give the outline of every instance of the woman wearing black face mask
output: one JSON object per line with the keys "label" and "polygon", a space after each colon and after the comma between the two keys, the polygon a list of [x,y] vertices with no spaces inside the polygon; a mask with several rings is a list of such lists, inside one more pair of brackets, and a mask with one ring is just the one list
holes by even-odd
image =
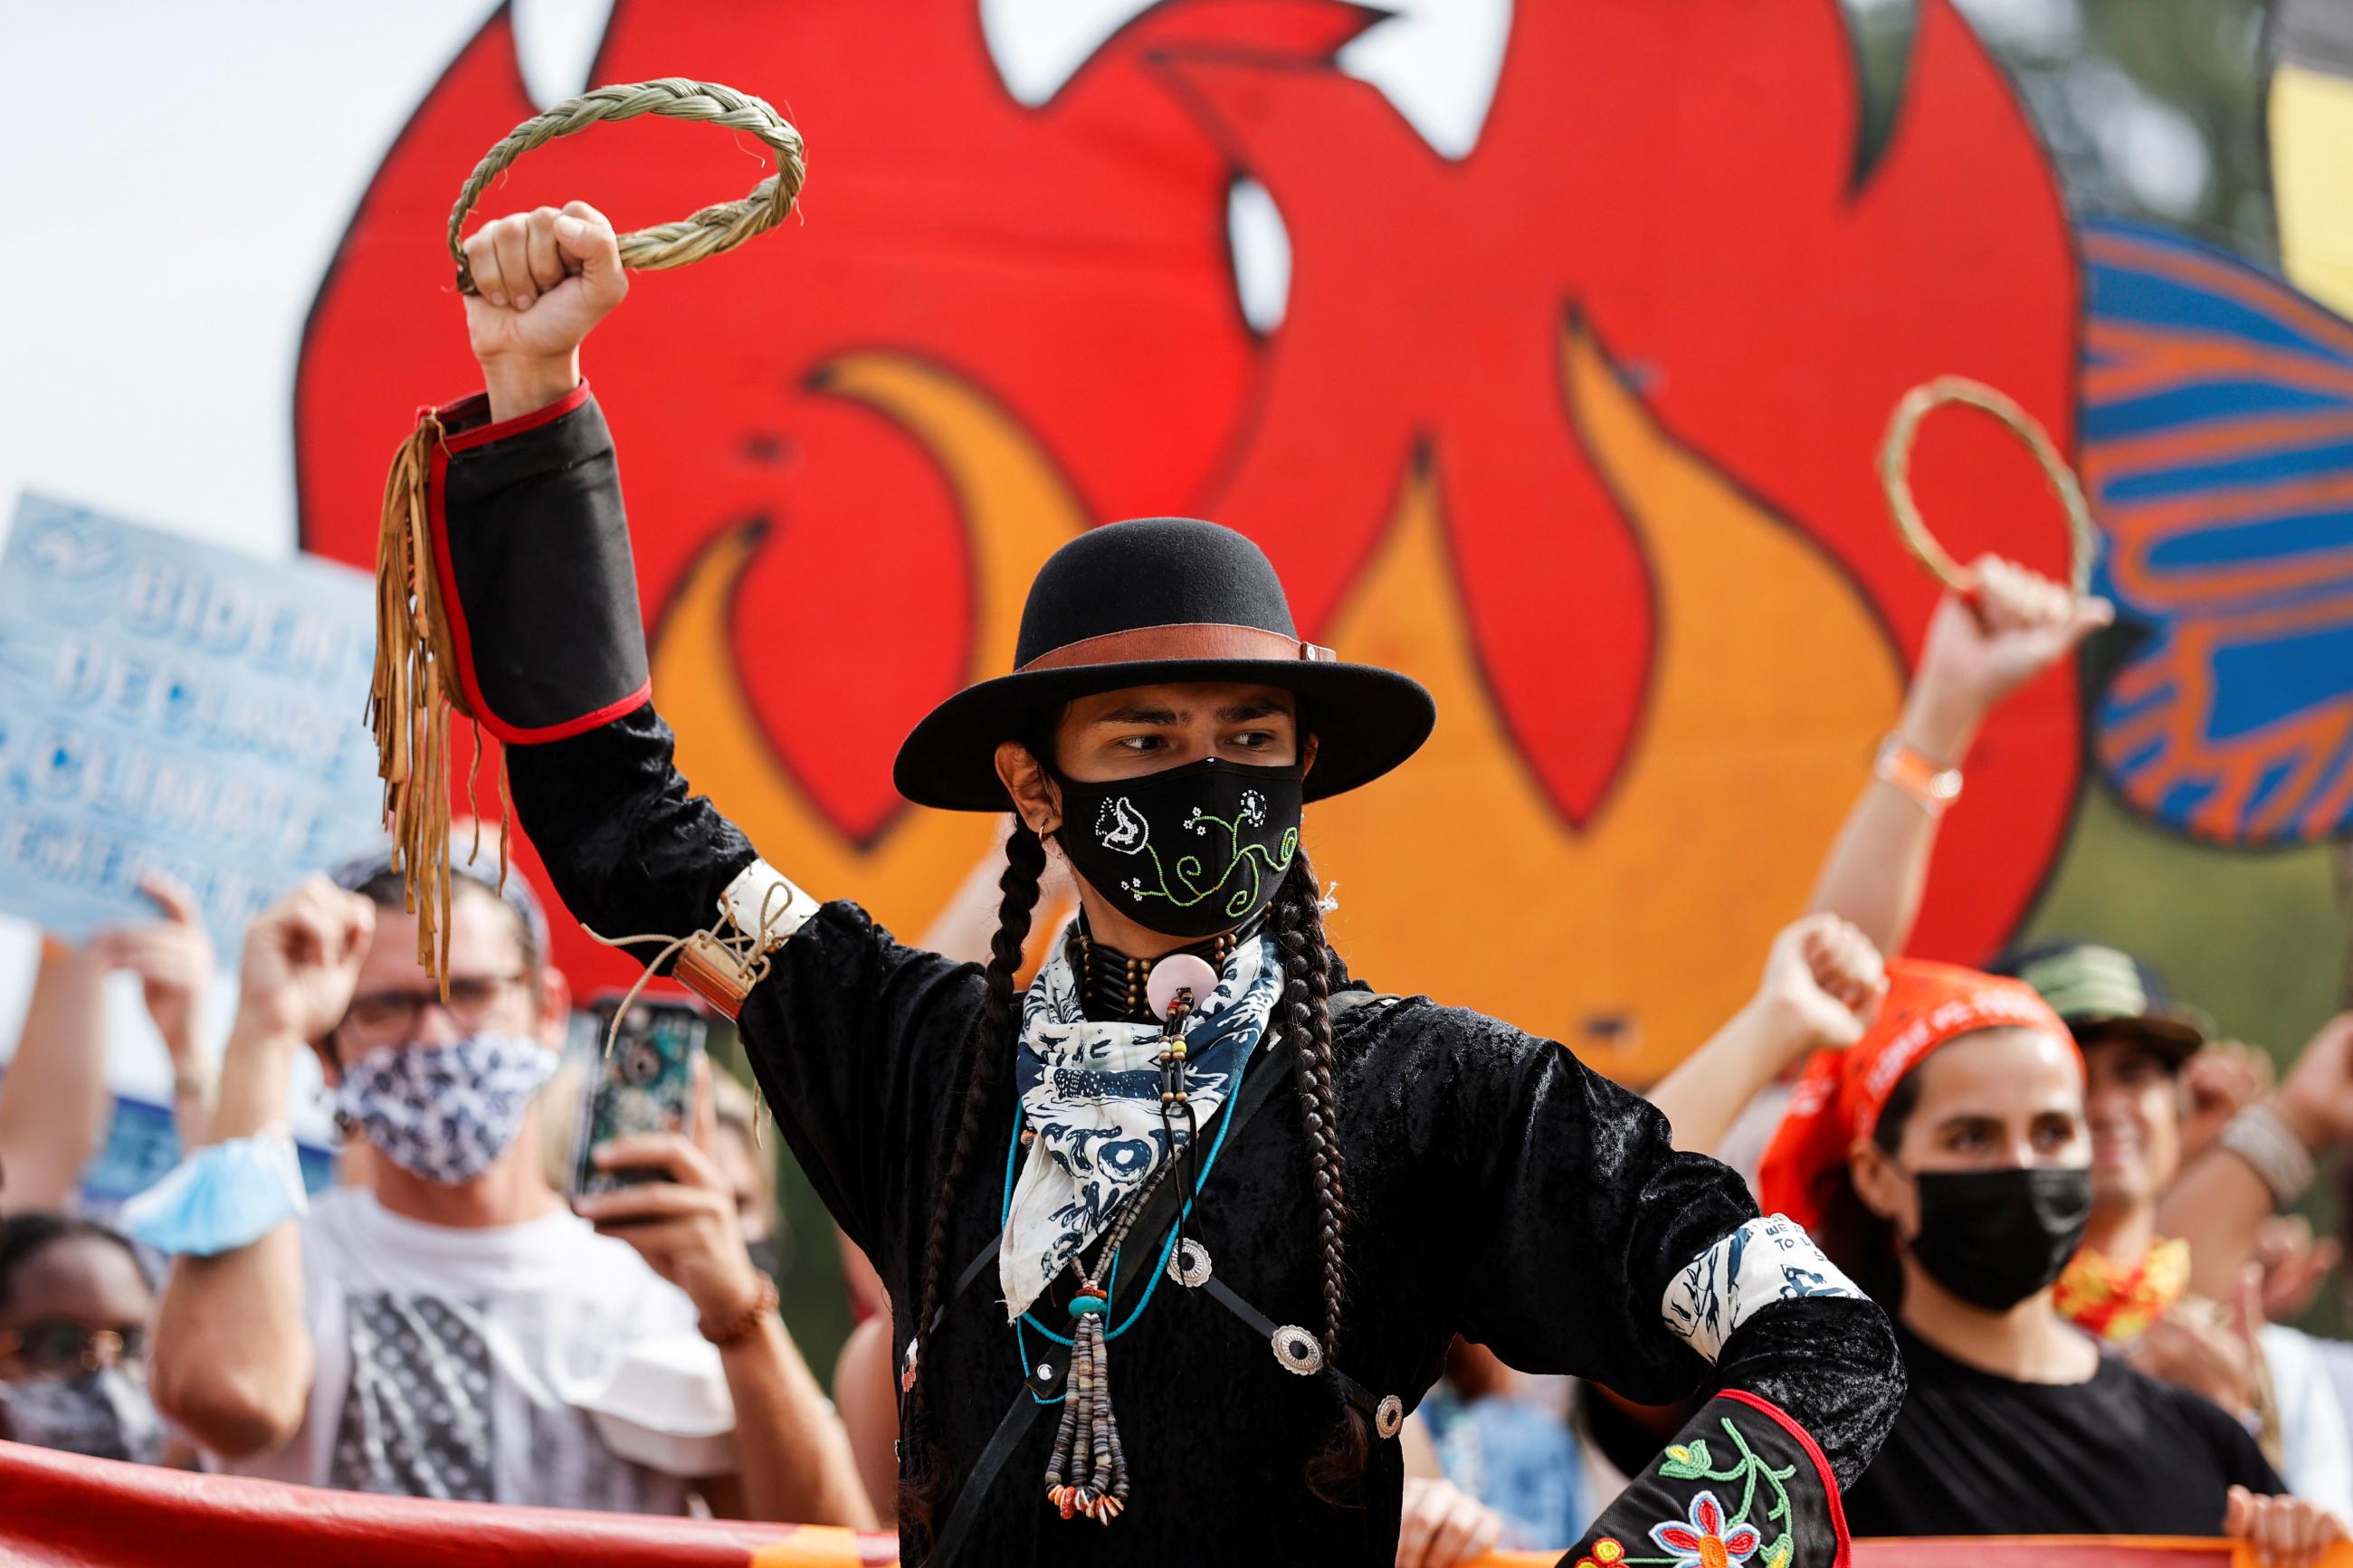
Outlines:
{"label": "woman wearing black face mask", "polygon": [[1759,1174],[1765,1205],[1800,1220],[1876,1299],[1894,1304],[1910,1388],[1896,1426],[1872,1468],[1846,1499],[1857,1535],[2093,1534],[2246,1536],[2289,1563],[2343,1531],[2334,1518],[2290,1497],[2248,1433],[2216,1406],[2109,1358],[2056,1312],[2052,1288],[2082,1240],[2091,1201],[2082,1059],[2064,1024],[2025,984],[1951,966],[1896,959],[1887,964],[1891,990],[1877,1022],[1852,1050],[1810,1062]]}

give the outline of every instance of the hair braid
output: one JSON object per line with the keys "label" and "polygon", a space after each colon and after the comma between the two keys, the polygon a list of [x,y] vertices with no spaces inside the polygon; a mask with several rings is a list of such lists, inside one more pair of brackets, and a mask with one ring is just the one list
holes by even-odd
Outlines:
{"label": "hair braid", "polygon": [[[1334,1075],[1334,1047],[1328,1004],[1334,974],[1345,974],[1324,936],[1318,886],[1304,849],[1299,850],[1270,911],[1270,928],[1281,951],[1286,978],[1282,1002],[1285,1031],[1296,1054],[1298,1090],[1318,1212],[1323,1318],[1322,1345],[1326,1367],[1335,1367],[1346,1299],[1345,1237],[1351,1217],[1347,1204]],[[1309,1465],[1310,1487],[1325,1498],[1362,1469],[1370,1446],[1362,1413],[1343,1401],[1341,1425],[1331,1447]]]}
{"label": "hair braid", "polygon": [[1006,844],[1007,867],[1001,878],[998,924],[986,968],[983,1003],[967,1052],[958,1124],[934,1201],[923,1259],[917,1312],[911,1336],[916,1343],[916,1375],[902,1407],[902,1430],[922,1458],[914,1475],[902,1481],[901,1512],[928,1543],[932,1512],[944,1496],[950,1480],[943,1451],[918,1429],[925,1409],[930,1327],[940,1310],[954,1197],[961,1189],[974,1146],[979,1140],[988,1097],[1009,1053],[1018,1016],[1015,984],[1039,896],[1046,858],[1042,841],[1018,821]]}

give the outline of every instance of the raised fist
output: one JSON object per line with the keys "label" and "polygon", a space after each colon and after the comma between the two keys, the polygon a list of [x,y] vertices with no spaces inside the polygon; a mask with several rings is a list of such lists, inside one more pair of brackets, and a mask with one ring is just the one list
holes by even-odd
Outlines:
{"label": "raised fist", "polygon": [[1804,1048],[1843,1048],[1859,1040],[1885,996],[1887,983],[1880,952],[1860,929],[1835,915],[1816,913],[1784,928],[1773,944],[1757,995],[1758,1003],[1772,1009],[1793,1026],[1792,1033]]}
{"label": "raised fist", "polygon": [[595,325],[627,296],[628,286],[611,222],[586,202],[574,201],[560,210],[545,206],[485,223],[463,246],[478,292],[464,299],[472,352],[488,372],[509,361],[568,363]]}
{"label": "raised fist", "polygon": [[241,963],[239,1013],[258,1033],[316,1044],[339,1024],[350,1004],[375,928],[375,907],[367,898],[339,889],[325,877],[314,874],[254,920],[248,928]]}
{"label": "raised fist", "polygon": [[[2008,695],[2073,651],[2087,636],[2114,621],[2114,605],[2099,597],[2076,598],[2066,586],[2007,560],[1988,555],[1969,567],[1978,587],[1968,600],[1948,594],[1933,615],[1916,674],[1911,704],[1929,710],[1939,730],[1957,731],[1951,741],[1969,735]],[[1942,736],[1926,750],[1947,762],[1959,762],[1956,749]]]}

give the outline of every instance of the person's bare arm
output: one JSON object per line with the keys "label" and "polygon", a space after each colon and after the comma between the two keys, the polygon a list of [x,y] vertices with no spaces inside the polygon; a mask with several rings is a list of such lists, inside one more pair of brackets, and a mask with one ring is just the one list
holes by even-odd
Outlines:
{"label": "person's bare arm", "polygon": [[[300,1237],[290,1219],[248,1246],[208,1258],[182,1256],[173,1263],[158,1314],[151,1373],[155,1405],[206,1448],[229,1458],[267,1453],[283,1446],[301,1427],[315,1367],[314,1350],[304,1324]],[[227,1047],[210,1138],[218,1142],[284,1127],[295,1060],[341,1021],[374,929],[374,905],[315,876],[254,921],[245,942],[237,1016]]]}
{"label": "person's bare arm", "polygon": [[[2187,1241],[2191,1261],[2190,1289],[2212,1299],[2226,1300],[2253,1254],[2263,1223],[2275,1207],[2276,1196],[2252,1163],[2220,1142],[2191,1161],[2160,1202],[2156,1223],[2160,1233]],[[2265,1103],[2291,1136],[2316,1159],[2353,1137],[2353,1012],[2333,1018],[2309,1043],[2277,1091]]]}
{"label": "person's bare arm", "polygon": [[111,929],[95,937],[92,947],[108,969],[126,969],[139,976],[144,1005],[164,1046],[174,1071],[173,1118],[184,1150],[206,1142],[213,1079],[196,1032],[216,958],[194,894],[174,879],[156,873],[142,880],[142,891],[163,910],[164,920]]}
{"label": "person's bare arm", "polygon": [[892,1364],[891,1321],[887,1302],[880,1313],[853,1327],[837,1359],[833,1383],[834,1402],[852,1447],[859,1472],[881,1528],[895,1525],[899,1479],[896,1446],[899,1436],[898,1385]]}
{"label": "person's bare arm", "polygon": [[1655,1087],[1647,1097],[1668,1118],[1677,1149],[1713,1155],[1745,1106],[1784,1069],[1814,1049],[1841,1047],[1856,1041],[1884,993],[1885,979],[1879,953],[1857,928],[1835,916],[1818,913],[1787,927],[1775,940],[1758,991],[1746,1006]]}
{"label": "person's bare arm", "polygon": [[45,937],[16,1050],[0,1084],[0,1213],[43,1212],[65,1208],[102,1135],[111,1102],[105,1078],[104,963],[93,951]]}
{"label": "person's bare arm", "polygon": [[[848,1436],[772,1306],[753,1331],[721,1346],[722,1362],[735,1413],[736,1486],[705,1492],[715,1510],[734,1505],[749,1519],[873,1529],[875,1523]],[[699,1062],[693,1138],[650,1133],[616,1139],[592,1152],[600,1166],[658,1169],[670,1179],[578,1196],[574,1206],[603,1233],[625,1240],[693,1301],[707,1332],[722,1333],[764,1301],[763,1279],[748,1258],[736,1217],[733,1189],[709,1152],[714,1136],[705,1062]]]}
{"label": "person's bare arm", "polygon": [[[2113,608],[2103,599],[2075,600],[2065,587],[1999,558],[1983,557],[1971,567],[1979,586],[1971,602],[1947,595],[1931,619],[1921,659],[1894,733],[1911,750],[1942,767],[1960,767],[1985,720],[2004,698],[2074,649],[2088,634],[2113,620]],[[1940,819],[1897,786],[1873,778],[1866,784],[1825,859],[1809,908],[1849,920],[1885,954],[1903,952],[1916,921]]]}

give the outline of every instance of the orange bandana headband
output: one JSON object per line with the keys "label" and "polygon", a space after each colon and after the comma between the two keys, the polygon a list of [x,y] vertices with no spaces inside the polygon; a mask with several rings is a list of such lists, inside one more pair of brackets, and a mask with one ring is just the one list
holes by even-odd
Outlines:
{"label": "orange bandana headband", "polygon": [[2070,1041],[2069,1028],[2030,985],[1955,965],[1898,958],[1887,962],[1889,991],[1876,1021],[1858,1044],[1841,1052],[1817,1052],[1807,1063],[1759,1170],[1760,1203],[1766,1213],[1781,1213],[1813,1232],[1821,1217],[1824,1184],[1842,1178],[1849,1151],[1858,1140],[1872,1135],[1896,1085],[1934,1051],[1965,1036],[2000,1026],[2026,1027]]}

